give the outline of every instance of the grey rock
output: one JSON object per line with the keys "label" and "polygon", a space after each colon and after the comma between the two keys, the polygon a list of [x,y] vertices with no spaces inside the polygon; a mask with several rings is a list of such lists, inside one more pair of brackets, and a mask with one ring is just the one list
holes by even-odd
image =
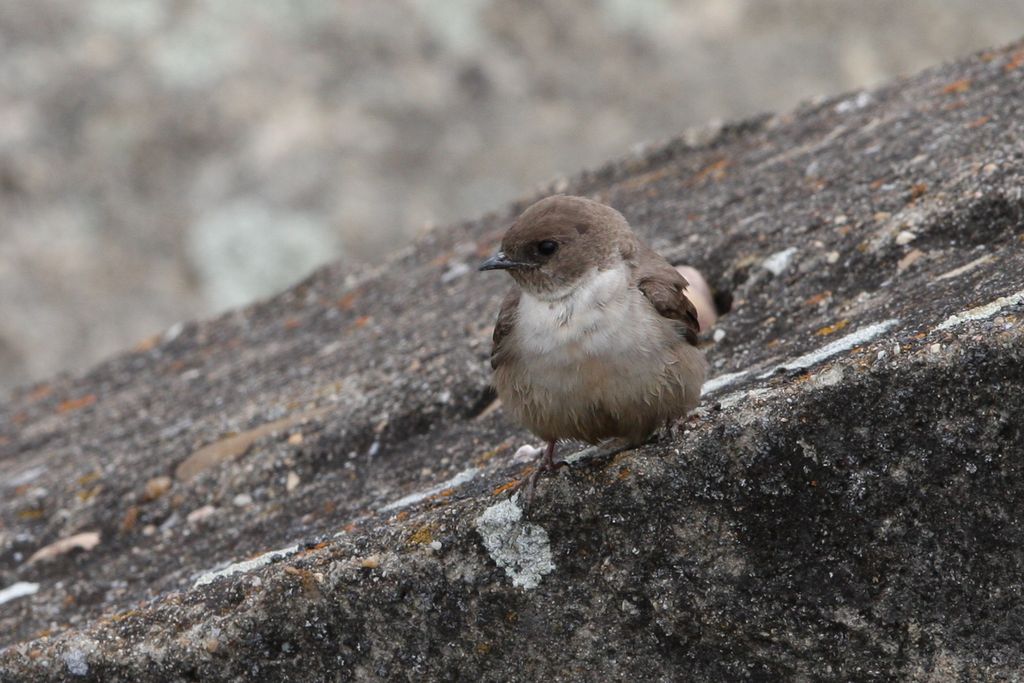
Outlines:
{"label": "grey rock", "polygon": [[503,0],[393,0],[387,4],[314,0],[189,0],[35,0],[5,3],[0,12],[0,392],[66,370],[80,371],[183,320],[205,317],[285,288],[320,263],[341,258],[377,261],[383,252],[408,242],[424,226],[478,215],[563,172],[601,162],[641,141],[659,140],[706,121],[789,107],[801,98],[863,86],[977,49],[1015,39],[1024,19],[1020,0],[830,0]]}
{"label": "grey rock", "polygon": [[[978,55],[875,90],[826,99],[785,115],[759,117],[649,149],[576,176],[564,188],[609,202],[674,260],[696,265],[735,298],[721,338],[707,348],[714,378],[696,415],[656,443],[603,463],[584,460],[544,481],[527,518],[517,519],[504,490],[527,466],[512,455],[531,438],[494,407],[488,384],[488,334],[506,281],[470,272],[445,280],[453,265],[492,251],[505,225],[533,196],[479,220],[432,231],[375,270],[329,265],[275,298],[202,322],[189,323],[153,346],[120,355],[86,373],[19,390],[0,406],[0,587],[38,583],[0,608],[0,679],[13,681],[320,680],[1012,680],[1023,669],[1024,485],[1019,455],[1024,445],[1024,151],[1024,43]],[[87,529],[99,532],[100,543],[29,565],[31,553]],[[188,473],[157,499],[145,497],[146,483],[188,462]],[[774,273],[760,264],[792,247],[790,261]],[[522,523],[528,542],[504,533]],[[917,236],[905,245],[894,238],[907,229]]]}

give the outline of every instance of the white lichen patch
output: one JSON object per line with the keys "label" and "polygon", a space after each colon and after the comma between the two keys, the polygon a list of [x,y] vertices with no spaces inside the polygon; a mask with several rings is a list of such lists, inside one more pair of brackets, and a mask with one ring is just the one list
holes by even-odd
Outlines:
{"label": "white lichen patch", "polygon": [[40,585],[36,583],[25,582],[19,581],[4,589],[0,590],[0,605],[19,598],[29,596],[38,592]]}
{"label": "white lichen patch", "polygon": [[836,365],[816,375],[811,379],[811,383],[817,387],[828,387],[835,386],[841,383],[845,374],[843,367],[840,365]]}
{"label": "white lichen patch", "polygon": [[794,246],[772,254],[765,259],[761,265],[775,276],[779,276],[786,270],[797,250]]}
{"label": "white lichen patch", "polygon": [[251,559],[231,564],[221,569],[204,573],[195,580],[194,587],[199,587],[211,583],[217,579],[251,571],[279,560],[284,559],[298,552],[300,545],[294,545],[287,548],[271,551]]}
{"label": "white lichen patch", "polygon": [[473,479],[479,471],[477,468],[470,468],[457,474],[450,479],[427,489],[416,492],[408,495],[390,503],[381,508],[381,512],[387,512],[407,507],[439,493],[447,489],[459,487]]}
{"label": "white lichen patch", "polygon": [[1024,302],[1024,288],[1014,293],[1000,297],[993,301],[983,305],[952,315],[935,328],[936,331],[944,330],[970,321],[986,319],[994,315],[1002,309],[1008,306],[1018,305]]}
{"label": "white lichen patch", "polygon": [[780,369],[794,370],[811,367],[829,358],[872,340],[898,323],[897,319],[889,319],[860,329],[828,344],[816,350],[785,362],[760,375],[761,379],[768,378]]}
{"label": "white lichen patch", "polygon": [[518,494],[487,508],[476,520],[476,527],[490,556],[510,577],[514,586],[531,589],[539,585],[542,577],[555,569],[548,535],[544,529],[538,525],[523,521],[523,513],[518,504]]}
{"label": "white lichen patch", "polygon": [[79,677],[84,677],[88,675],[89,671],[86,655],[82,650],[74,649],[67,652],[63,653],[62,658],[67,670],[71,675]]}
{"label": "white lichen patch", "polygon": [[98,650],[97,642],[83,636],[77,636],[68,641],[65,649],[61,654],[61,659],[68,673],[74,677],[87,677],[90,672],[88,661],[89,656],[95,654]]}

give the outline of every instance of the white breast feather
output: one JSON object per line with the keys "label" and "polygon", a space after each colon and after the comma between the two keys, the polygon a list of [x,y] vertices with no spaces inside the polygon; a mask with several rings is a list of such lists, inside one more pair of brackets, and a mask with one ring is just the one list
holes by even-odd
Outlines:
{"label": "white breast feather", "polygon": [[638,289],[629,287],[627,268],[624,264],[616,268],[597,272],[566,296],[555,300],[541,300],[524,291],[519,303],[516,331],[523,361],[529,369],[530,383],[543,385],[560,393],[576,391],[580,383],[579,370],[580,362],[597,360],[610,372],[621,366],[623,371],[617,374],[624,384],[641,384],[649,379],[643,369],[658,373],[663,365],[659,357],[664,323]]}

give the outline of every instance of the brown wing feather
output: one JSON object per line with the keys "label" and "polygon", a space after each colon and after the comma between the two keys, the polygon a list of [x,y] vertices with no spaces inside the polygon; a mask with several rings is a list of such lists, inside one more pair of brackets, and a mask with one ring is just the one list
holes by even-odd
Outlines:
{"label": "brown wing feather", "polygon": [[518,310],[518,305],[520,298],[520,290],[518,286],[513,286],[506,295],[501,305],[492,336],[493,344],[490,358],[492,369],[496,369],[510,357],[511,352],[507,344],[503,344],[507,339],[514,326]]}
{"label": "brown wing feather", "polygon": [[647,248],[641,248],[641,254],[634,271],[634,279],[636,285],[651,303],[660,315],[679,322],[681,326],[681,335],[691,344],[696,346],[698,342],[699,323],[696,309],[684,292],[689,283],[676,269],[657,253]]}

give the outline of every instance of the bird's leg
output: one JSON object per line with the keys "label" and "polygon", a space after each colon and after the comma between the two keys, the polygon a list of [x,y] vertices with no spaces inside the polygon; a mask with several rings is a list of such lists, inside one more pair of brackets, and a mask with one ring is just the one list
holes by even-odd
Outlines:
{"label": "bird's leg", "polygon": [[681,418],[671,419],[666,421],[663,431],[670,441],[675,441],[681,438],[688,428],[694,426],[700,419],[697,413],[692,413]]}
{"label": "bird's leg", "polygon": [[540,458],[536,468],[528,477],[515,487],[514,491],[518,491],[522,487],[522,506],[524,511],[528,509],[532,502],[535,496],[537,482],[544,473],[555,471],[564,466],[569,466],[565,460],[560,460],[556,461],[554,458],[556,447],[556,441],[549,441],[542,456]]}

